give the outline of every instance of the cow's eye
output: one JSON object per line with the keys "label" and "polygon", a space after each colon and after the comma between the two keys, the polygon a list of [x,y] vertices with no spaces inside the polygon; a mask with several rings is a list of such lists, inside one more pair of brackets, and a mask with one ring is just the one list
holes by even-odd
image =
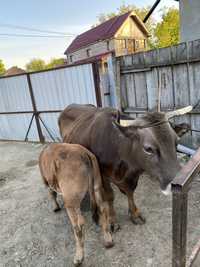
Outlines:
{"label": "cow's eye", "polygon": [[154,150],[149,146],[144,146],[143,149],[145,153],[149,155],[153,155],[154,154]]}

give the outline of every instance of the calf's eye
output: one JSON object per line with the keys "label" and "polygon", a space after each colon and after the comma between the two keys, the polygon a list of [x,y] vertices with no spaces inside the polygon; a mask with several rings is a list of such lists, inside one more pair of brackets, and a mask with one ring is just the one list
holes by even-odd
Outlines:
{"label": "calf's eye", "polygon": [[154,153],[153,149],[149,146],[144,146],[143,149],[144,152],[149,155],[153,155]]}

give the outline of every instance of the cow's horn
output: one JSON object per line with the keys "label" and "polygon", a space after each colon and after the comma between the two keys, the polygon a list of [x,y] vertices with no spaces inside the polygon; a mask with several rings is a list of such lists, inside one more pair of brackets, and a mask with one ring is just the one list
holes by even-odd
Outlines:
{"label": "cow's horn", "polygon": [[193,109],[193,105],[192,107],[191,105],[180,109],[168,112],[166,114],[167,119],[169,119],[175,116],[178,116],[183,115],[189,112]]}
{"label": "cow's horn", "polygon": [[130,120],[121,120],[120,118],[120,125],[125,127],[133,125],[133,123],[134,119]]}

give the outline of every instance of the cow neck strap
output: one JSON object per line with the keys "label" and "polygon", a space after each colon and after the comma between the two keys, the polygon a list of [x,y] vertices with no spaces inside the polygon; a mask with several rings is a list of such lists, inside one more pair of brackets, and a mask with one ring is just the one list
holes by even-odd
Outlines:
{"label": "cow neck strap", "polygon": [[168,120],[164,120],[162,121],[150,124],[147,124],[143,126],[138,126],[136,127],[140,129],[149,128],[156,127],[165,123],[169,123],[169,121]]}

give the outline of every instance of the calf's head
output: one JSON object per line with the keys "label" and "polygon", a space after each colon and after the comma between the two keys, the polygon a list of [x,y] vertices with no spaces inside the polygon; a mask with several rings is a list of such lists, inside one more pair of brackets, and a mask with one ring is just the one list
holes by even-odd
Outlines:
{"label": "calf's head", "polygon": [[[152,176],[157,178],[159,180],[161,189],[164,194],[167,194],[171,192],[171,182],[176,175],[180,167],[177,157],[176,148],[178,140],[178,136],[171,126],[168,120],[171,117],[175,115],[181,115],[176,113],[165,114],[160,112],[153,113],[147,113],[147,115],[141,118],[134,120],[130,126],[124,127],[120,127],[120,129],[123,133],[129,140],[130,146],[127,155],[129,163]],[[190,109],[186,109],[187,112]]]}

